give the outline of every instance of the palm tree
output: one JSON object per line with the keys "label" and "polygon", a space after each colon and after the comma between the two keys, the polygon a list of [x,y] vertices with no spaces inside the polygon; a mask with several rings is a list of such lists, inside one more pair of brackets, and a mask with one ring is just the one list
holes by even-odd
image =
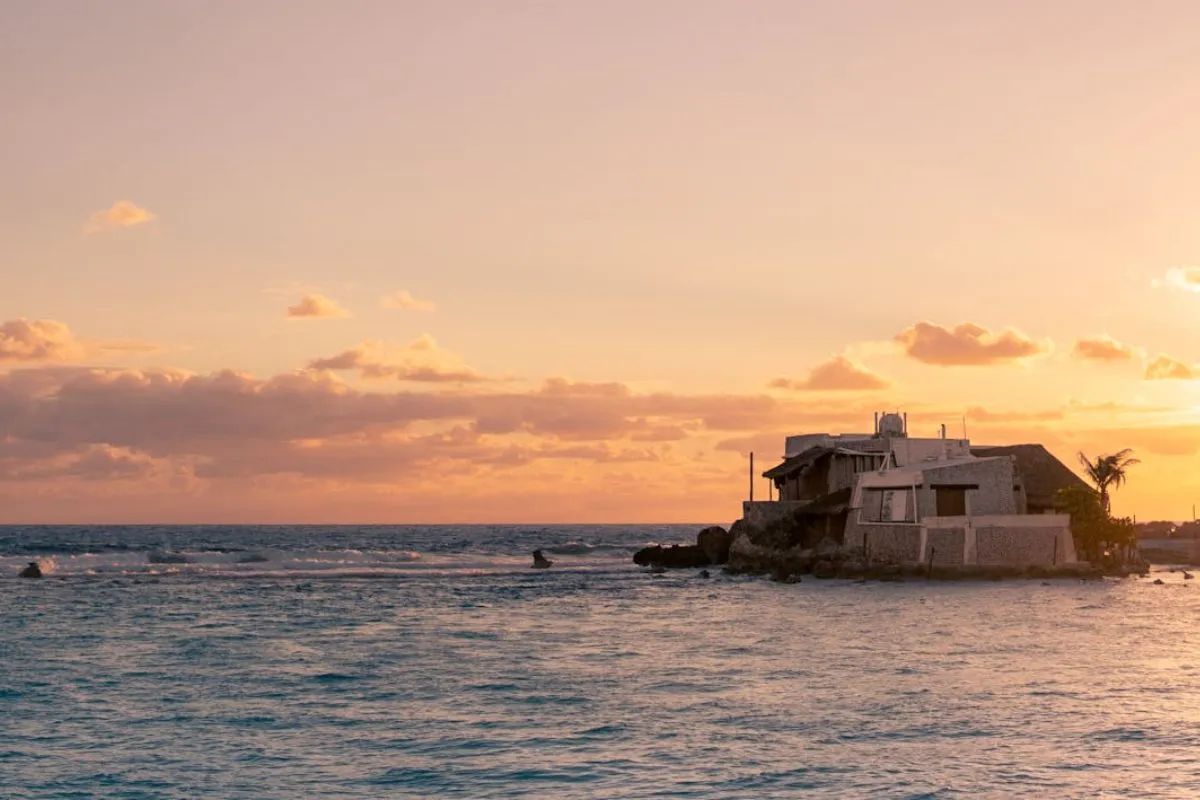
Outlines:
{"label": "palm tree", "polygon": [[1110,489],[1114,490],[1120,487],[1126,480],[1126,469],[1141,462],[1132,456],[1132,449],[1127,448],[1113,454],[1096,457],[1094,461],[1088,458],[1081,450],[1078,457],[1088,479],[1095,485],[1100,497],[1101,504],[1106,514],[1110,513],[1111,508]]}

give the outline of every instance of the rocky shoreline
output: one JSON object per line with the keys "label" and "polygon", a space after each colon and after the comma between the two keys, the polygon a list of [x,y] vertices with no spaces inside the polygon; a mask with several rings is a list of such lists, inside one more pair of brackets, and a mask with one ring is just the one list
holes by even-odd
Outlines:
{"label": "rocky shoreline", "polygon": [[910,579],[943,580],[983,580],[1067,578],[1092,579],[1146,574],[1149,566],[1144,562],[1128,565],[1072,565],[1057,567],[902,565],[865,557],[861,551],[850,551],[827,536],[810,548],[788,525],[756,526],[739,519],[728,529],[713,525],[701,530],[694,545],[649,546],[633,555],[633,563],[656,570],[698,568],[722,566],[727,574],[762,575],[778,582],[795,583],[807,575],[817,579],[841,579],[891,581]]}

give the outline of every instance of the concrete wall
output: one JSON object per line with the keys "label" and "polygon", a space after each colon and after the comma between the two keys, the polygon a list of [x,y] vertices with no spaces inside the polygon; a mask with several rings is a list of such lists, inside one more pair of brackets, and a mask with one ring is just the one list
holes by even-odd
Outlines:
{"label": "concrete wall", "polygon": [[845,433],[839,434],[817,433],[791,436],[785,437],[785,458],[797,455],[814,446],[845,446],[854,447],[857,443],[874,438],[872,434],[860,433]]}
{"label": "concrete wall", "polygon": [[1064,553],[1056,550],[1057,535],[1055,529],[1031,527],[1019,527],[977,526],[975,530],[978,566],[1051,566],[1063,564]]}
{"label": "concrete wall", "polygon": [[979,488],[967,492],[968,513],[972,516],[1020,513],[1023,509],[1017,508],[1017,500],[1013,490],[1014,480],[1014,464],[1010,458],[1001,457],[945,467],[932,467],[924,471],[923,485],[918,488],[919,498],[918,502],[922,520],[936,515],[936,496],[933,487],[938,484],[977,484]]}
{"label": "concrete wall", "polygon": [[932,554],[932,563],[936,566],[959,566],[965,564],[966,527],[948,527],[944,528],[926,528],[926,548],[922,559],[925,563],[929,562]]}
{"label": "concrete wall", "polygon": [[927,563],[932,551],[935,566],[971,565],[1023,567],[1030,566],[1061,566],[1077,561],[1068,519],[1065,515],[986,515],[982,516],[930,518],[919,524],[891,524],[859,523],[853,510],[846,526],[845,544],[855,552],[860,554],[865,540],[871,560],[909,564]]}
{"label": "concrete wall", "polygon": [[897,465],[901,467],[915,466],[927,460],[944,460],[950,458],[962,458],[970,455],[970,448],[968,440],[932,438],[895,438],[890,440],[891,448],[895,456]]}
{"label": "concrete wall", "polygon": [[747,523],[760,526],[775,520],[789,515],[797,509],[807,504],[807,502],[797,501],[743,501],[742,517]]}
{"label": "concrete wall", "polygon": [[1167,537],[1163,538],[1147,538],[1139,539],[1138,545],[1142,554],[1150,563],[1177,564],[1193,564],[1200,563],[1200,539]]}
{"label": "concrete wall", "polygon": [[865,542],[870,560],[894,563],[914,563],[919,561],[921,556],[921,526],[913,524],[855,524],[852,520],[847,522],[845,544],[854,552],[862,553]]}

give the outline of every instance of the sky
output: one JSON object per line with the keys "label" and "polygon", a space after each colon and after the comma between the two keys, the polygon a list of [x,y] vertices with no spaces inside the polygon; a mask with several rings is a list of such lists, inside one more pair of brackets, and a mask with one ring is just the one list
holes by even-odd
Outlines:
{"label": "sky", "polygon": [[0,518],[0,522],[723,522],[739,517],[751,450],[762,470],[779,460],[787,434],[870,430],[875,410],[907,411],[912,435],[963,434],[977,444],[1042,443],[1066,463],[1130,447],[1141,460],[1114,498],[1115,514],[1188,520],[1200,498],[1200,142],[1200,6],[1192,2],[659,0],[644,2],[200,0],[0,3]]}

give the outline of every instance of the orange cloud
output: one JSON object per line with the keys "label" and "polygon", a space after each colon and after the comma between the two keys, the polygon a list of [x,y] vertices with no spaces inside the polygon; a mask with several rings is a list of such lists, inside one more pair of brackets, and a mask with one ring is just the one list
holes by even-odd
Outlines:
{"label": "orange cloud", "polygon": [[561,377],[546,379],[540,391],[544,394],[554,396],[589,396],[622,397],[628,396],[632,393],[627,385],[617,382],[595,383],[573,382]]}
{"label": "orange cloud", "polygon": [[311,293],[304,295],[298,303],[286,309],[286,316],[290,318],[339,318],[348,316],[349,312],[330,299],[319,294]]}
{"label": "orange cloud", "polygon": [[360,377],[367,379],[382,379],[434,383],[472,383],[490,380],[468,367],[460,365],[458,357],[440,348],[426,333],[405,347],[389,346],[380,342],[368,341],[330,357],[316,359],[308,363],[308,369],[338,371],[357,371]]}
{"label": "orange cloud", "polygon": [[27,363],[80,361],[89,358],[104,360],[114,356],[144,355],[160,350],[157,344],[135,340],[78,340],[67,325],[53,320],[29,320],[19,318],[0,323],[0,364],[7,362],[23,362]]}
{"label": "orange cloud", "polygon": [[[288,520],[441,519],[566,519],[663,518],[727,521],[745,490],[745,451],[755,450],[762,471],[781,455],[786,435],[817,431],[870,431],[874,395],[698,394],[641,391],[619,381],[585,382],[557,376],[532,386],[483,377],[427,334],[400,346],[369,341],[310,363],[308,369],[264,379],[226,370],[203,375],[171,370],[108,369],[64,365],[96,353],[141,351],[149,344],[78,340],[60,322],[15,320],[0,326],[0,358],[21,368],[0,372],[0,518],[46,520],[48,513],[112,520]],[[1123,416],[1118,408],[1106,421],[1078,403],[1055,410],[967,408],[972,440],[987,444],[1038,440],[1068,453],[1116,438],[1149,454],[1177,455],[1195,451],[1200,435],[1181,414]],[[858,379],[853,360],[842,355],[816,367],[798,384],[842,388]],[[914,429],[932,434],[943,420],[955,428],[963,411],[935,404],[903,403]],[[348,372],[358,377],[397,380],[390,391],[369,391],[338,376]],[[1117,432],[1071,430],[1070,421],[1093,429],[1110,423]]]}
{"label": "orange cloud", "polygon": [[[199,375],[163,370],[36,369],[0,374],[0,456],[35,461],[80,455],[97,446],[188,466],[196,476],[285,472],[358,480],[361,473],[374,470],[398,474],[434,458],[481,464],[499,452],[521,452],[523,461],[545,457],[613,460],[662,458],[662,452],[619,443],[675,442],[717,431],[751,431],[788,424],[806,425],[814,413],[828,413],[818,406],[782,403],[767,396],[638,394],[557,380],[539,390],[487,393],[454,391],[377,393],[357,391],[327,372],[309,371],[261,379],[230,371]],[[613,449],[573,447],[587,442]]]}
{"label": "orange cloud", "polygon": [[1200,379],[1200,366],[1193,366],[1164,354],[1158,354],[1147,366],[1144,376],[1146,380],[1193,380]]}
{"label": "orange cloud", "polygon": [[28,460],[8,456],[0,449],[0,480],[19,482],[35,482],[59,479],[74,479],[89,481],[143,480],[155,473],[159,465],[152,457],[123,448],[116,448],[105,445],[87,445],[72,453],[51,453],[48,457],[37,460]]}
{"label": "orange cloud", "polygon": [[407,291],[400,291],[384,296],[381,300],[381,305],[385,308],[425,312],[434,312],[438,308],[434,302],[416,298]]}
{"label": "orange cloud", "polygon": [[84,227],[85,233],[92,234],[123,228],[133,227],[147,223],[157,218],[155,214],[128,201],[122,200],[114,203],[109,209],[93,213]]}
{"label": "orange cloud", "polygon": [[838,355],[812,369],[803,380],[794,380],[783,378],[775,379],[769,384],[771,388],[787,389],[798,391],[868,391],[884,389],[891,385],[888,381],[842,355]]}
{"label": "orange cloud", "polygon": [[83,357],[84,349],[75,339],[71,331],[65,324],[51,320],[40,320],[30,321],[22,318],[0,323],[0,363],[7,361],[34,362],[74,360]]}
{"label": "orange cloud", "polygon": [[1072,357],[1079,360],[1106,362],[1117,362],[1133,360],[1138,355],[1136,349],[1105,335],[1094,337],[1082,339],[1075,342],[1071,352]]}
{"label": "orange cloud", "polygon": [[[529,390],[490,391],[494,384],[465,388],[442,382],[429,391],[366,392],[347,384],[328,371],[309,370],[262,379],[230,371],[199,375],[176,371],[45,366],[0,373],[0,512],[6,520],[46,520],[49,497],[56,520],[379,521],[386,519],[493,520],[666,519],[728,522],[745,490],[745,451],[754,449],[764,470],[781,454],[785,435],[815,431],[869,430],[872,404],[819,396],[794,399],[765,395],[642,393],[620,383],[580,383],[557,377]],[[1200,426],[1083,432],[1064,430],[1059,411],[989,411],[972,407],[970,435],[979,444],[1040,441],[1069,457],[1079,447],[1133,446],[1149,454],[1179,455],[1197,450]],[[957,422],[959,412],[907,404],[914,429],[940,421]],[[436,355],[436,343],[426,337],[400,349]]]}
{"label": "orange cloud", "polygon": [[[633,414],[647,410],[631,398],[585,398],[534,394],[489,395],[404,393],[382,394],[358,392],[323,372],[299,373],[261,380],[229,371],[200,376],[168,371],[94,370],[30,370],[0,375],[0,477],[24,481],[156,478],[192,485],[228,479],[288,475],[347,484],[395,481],[402,476],[477,473],[481,470],[518,468],[548,460],[609,464],[658,463],[673,459],[668,445],[636,445],[679,439],[680,431],[659,431],[659,420]],[[514,417],[516,426],[493,432],[478,422],[488,417]],[[620,404],[596,415],[595,401]]]}
{"label": "orange cloud", "polygon": [[919,322],[894,337],[907,356],[927,364],[942,366],[973,366],[1011,363],[1048,352],[1050,348],[1048,343],[1037,342],[1017,331],[1009,329],[997,334],[972,323],[965,323],[949,328],[927,322]]}

